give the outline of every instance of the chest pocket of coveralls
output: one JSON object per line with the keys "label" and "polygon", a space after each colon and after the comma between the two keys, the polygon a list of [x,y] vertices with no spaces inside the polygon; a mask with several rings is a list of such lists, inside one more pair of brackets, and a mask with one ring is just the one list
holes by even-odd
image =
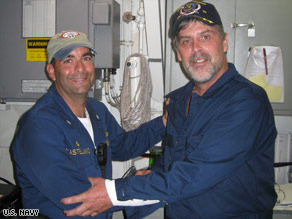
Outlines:
{"label": "chest pocket of coveralls", "polygon": [[165,171],[171,170],[170,169],[172,164],[176,161],[181,161],[186,159],[189,155],[191,153],[197,148],[202,138],[202,136],[190,136],[192,137],[185,136],[181,136],[180,135],[179,140],[174,136],[170,134],[167,134],[166,139],[165,145],[166,145],[164,154],[165,164]]}
{"label": "chest pocket of coveralls", "polygon": [[195,135],[193,136],[188,136],[186,137],[185,154],[185,159],[193,152],[198,148],[199,144],[200,144],[203,137],[203,135]]}

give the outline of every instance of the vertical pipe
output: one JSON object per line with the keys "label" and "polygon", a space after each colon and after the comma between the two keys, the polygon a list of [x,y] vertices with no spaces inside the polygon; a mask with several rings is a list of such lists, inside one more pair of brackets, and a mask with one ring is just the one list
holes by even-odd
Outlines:
{"label": "vertical pipe", "polygon": [[139,48],[138,46],[139,51],[137,51],[141,54],[143,54],[143,37],[145,26],[145,20],[144,5],[144,1],[142,0],[140,0],[139,8],[137,14],[139,17],[138,25],[139,35],[139,43],[138,41]]}

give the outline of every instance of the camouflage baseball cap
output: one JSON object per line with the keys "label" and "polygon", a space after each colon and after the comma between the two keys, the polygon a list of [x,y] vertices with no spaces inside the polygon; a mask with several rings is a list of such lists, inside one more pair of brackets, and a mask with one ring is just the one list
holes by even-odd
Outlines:
{"label": "camouflage baseball cap", "polygon": [[57,34],[52,37],[49,42],[47,48],[48,59],[48,63],[50,63],[54,57],[55,58],[61,60],[65,58],[75,49],[79,47],[87,47],[93,51],[95,54],[96,52],[93,47],[93,46],[89,41],[86,34],[76,31],[71,30],[67,30]]}

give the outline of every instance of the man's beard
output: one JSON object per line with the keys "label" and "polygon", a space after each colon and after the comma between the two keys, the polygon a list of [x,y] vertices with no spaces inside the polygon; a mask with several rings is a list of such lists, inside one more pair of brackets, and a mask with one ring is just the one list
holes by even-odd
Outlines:
{"label": "man's beard", "polygon": [[[197,54],[199,55],[194,55],[189,58],[188,62],[188,66],[187,67],[185,63],[184,66],[184,67],[188,77],[190,77],[194,82],[201,83],[205,83],[212,79],[213,76],[217,73],[217,69],[215,64],[212,61],[212,57],[207,54]],[[200,67],[194,67],[193,69],[192,63],[196,61],[196,60],[200,59],[209,60],[211,64],[209,68],[209,69],[202,73]]]}

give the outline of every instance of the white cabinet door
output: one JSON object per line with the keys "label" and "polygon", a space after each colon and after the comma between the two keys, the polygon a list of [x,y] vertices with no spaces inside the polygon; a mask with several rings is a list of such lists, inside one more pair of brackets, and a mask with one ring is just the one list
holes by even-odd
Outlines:
{"label": "white cabinet door", "polygon": [[244,72],[246,66],[249,48],[253,46],[276,46],[281,48],[283,57],[284,79],[284,103],[272,103],[275,115],[292,115],[292,60],[291,62],[292,54],[292,46],[291,42],[292,36],[292,0],[236,0],[236,23],[246,23],[253,22],[255,25],[255,37],[248,37],[248,28],[235,28],[235,43],[234,49],[235,53],[234,62],[237,68],[240,72]]}

